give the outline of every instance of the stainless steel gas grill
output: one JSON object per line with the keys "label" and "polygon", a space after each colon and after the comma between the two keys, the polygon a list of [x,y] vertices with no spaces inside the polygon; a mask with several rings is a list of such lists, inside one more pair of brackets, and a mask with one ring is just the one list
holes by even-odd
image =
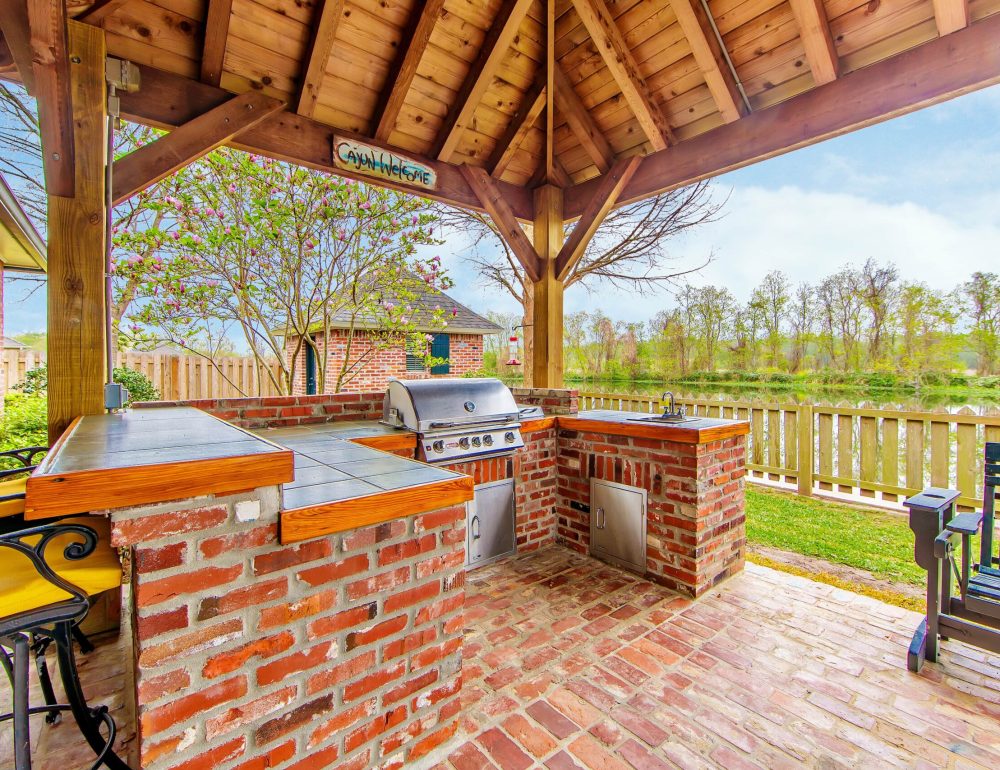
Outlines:
{"label": "stainless steel gas grill", "polygon": [[508,454],[524,446],[520,431],[520,410],[507,386],[495,378],[452,378],[448,379],[404,380],[390,379],[384,401],[383,423],[396,427],[403,427],[418,433],[418,458],[429,463],[453,463]]}

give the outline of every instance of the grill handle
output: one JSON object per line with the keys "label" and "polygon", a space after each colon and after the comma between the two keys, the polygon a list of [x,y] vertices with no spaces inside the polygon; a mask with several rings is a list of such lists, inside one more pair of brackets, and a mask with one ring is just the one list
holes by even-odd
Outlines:
{"label": "grill handle", "polygon": [[438,421],[431,422],[429,425],[432,429],[471,426],[479,427],[478,426],[494,424],[508,424],[516,421],[516,419],[511,417],[502,417],[498,418],[479,420],[472,422]]}

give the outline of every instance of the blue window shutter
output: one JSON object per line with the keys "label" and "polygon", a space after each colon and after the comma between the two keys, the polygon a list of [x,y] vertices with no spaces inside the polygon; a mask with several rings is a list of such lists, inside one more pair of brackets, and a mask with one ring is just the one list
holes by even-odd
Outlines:
{"label": "blue window shutter", "polygon": [[[436,358],[450,358],[450,336],[447,334],[436,334],[431,344],[431,355]],[[450,364],[447,362],[441,365],[432,367],[430,371],[433,375],[450,373]]]}
{"label": "blue window shutter", "polygon": [[317,363],[314,349],[310,345],[305,345],[305,363],[306,395],[317,395]]}

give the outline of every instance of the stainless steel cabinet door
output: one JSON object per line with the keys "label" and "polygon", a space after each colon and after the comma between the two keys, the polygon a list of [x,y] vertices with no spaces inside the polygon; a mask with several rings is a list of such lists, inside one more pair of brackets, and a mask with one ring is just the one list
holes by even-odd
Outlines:
{"label": "stainless steel cabinet door", "polygon": [[641,572],[645,572],[646,524],[646,490],[609,482],[591,479],[591,553],[618,565]]}
{"label": "stainless steel cabinet door", "polygon": [[514,479],[509,479],[476,486],[474,500],[468,504],[467,539],[467,557],[466,562],[469,567],[480,566],[515,551],[515,518]]}

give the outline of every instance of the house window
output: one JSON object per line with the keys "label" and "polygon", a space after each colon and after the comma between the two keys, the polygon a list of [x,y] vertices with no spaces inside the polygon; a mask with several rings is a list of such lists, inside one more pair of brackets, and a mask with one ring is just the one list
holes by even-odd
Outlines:
{"label": "house window", "polygon": [[418,371],[422,372],[426,369],[425,362],[425,351],[421,349],[420,345],[408,340],[406,352],[406,371]]}
{"label": "house window", "polygon": [[[436,358],[443,358],[448,359],[450,356],[450,336],[447,334],[436,334],[431,344],[431,355]],[[450,365],[447,361],[443,364],[432,367],[430,371],[433,375],[450,373]]]}

